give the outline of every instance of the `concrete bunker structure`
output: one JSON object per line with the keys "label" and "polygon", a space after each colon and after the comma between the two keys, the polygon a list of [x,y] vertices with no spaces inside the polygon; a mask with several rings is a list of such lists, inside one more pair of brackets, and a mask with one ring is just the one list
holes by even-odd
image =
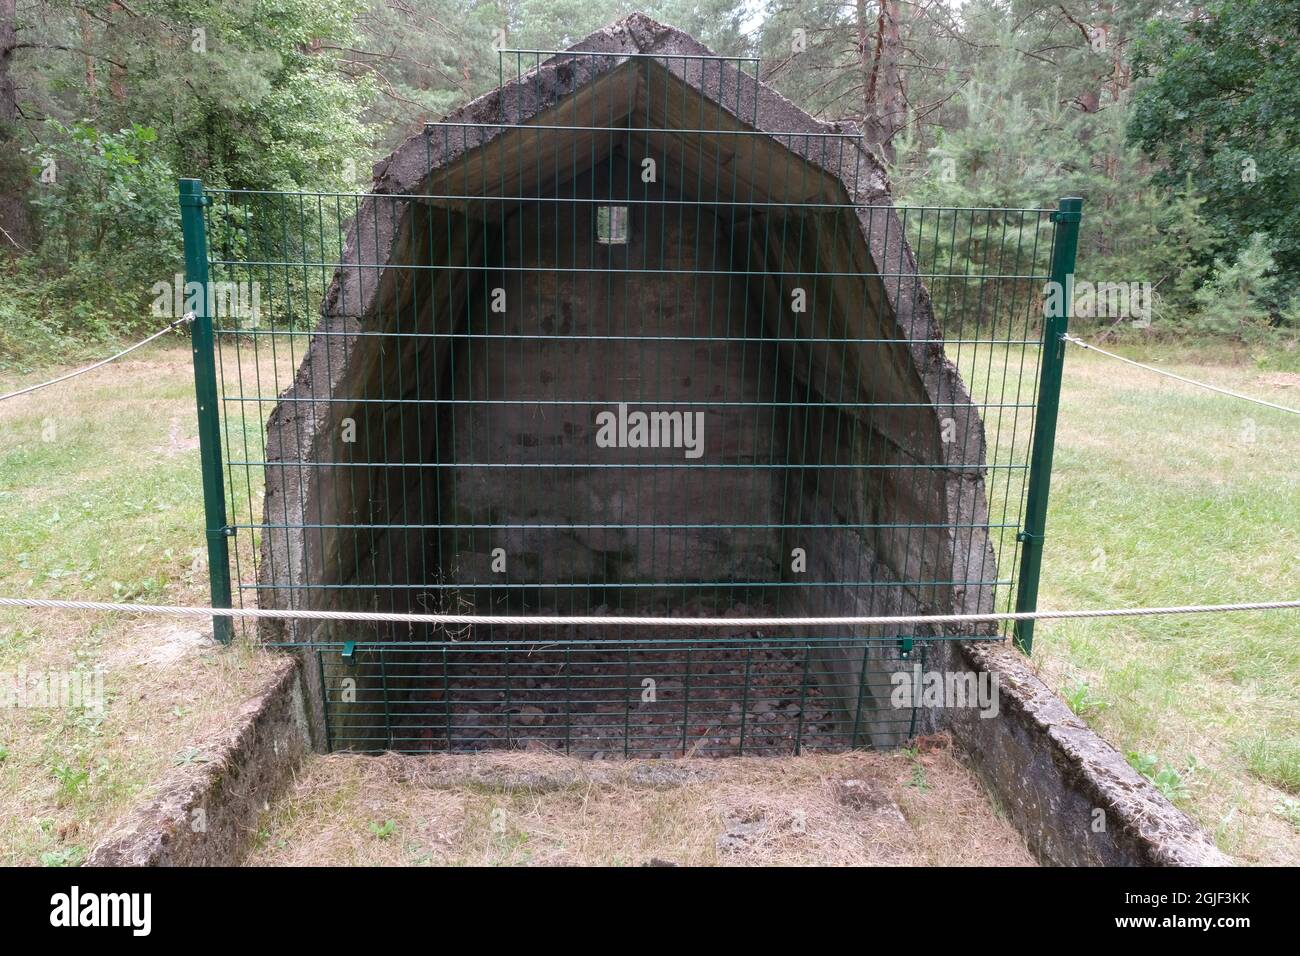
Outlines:
{"label": "concrete bunker structure", "polygon": [[[376,168],[372,193],[361,203],[304,359],[268,422],[266,488],[257,591],[260,606],[416,612],[865,615],[991,611],[998,565],[988,537],[984,427],[943,341],[880,165],[849,126],[822,123],[682,32],[635,14],[552,56],[407,141]],[[334,699],[337,652],[305,654],[307,712],[317,747],[361,746],[378,724],[381,749],[451,749],[455,730],[426,727],[428,715],[450,710],[447,647],[486,637],[539,646],[559,639],[555,629],[507,625],[479,635],[383,625],[271,624],[264,632],[283,641],[361,645],[349,664],[361,698],[383,704],[349,717]],[[902,640],[928,634],[801,630],[820,694],[854,744],[892,745],[920,727],[890,710],[886,674]],[[592,643],[641,637],[609,628],[583,632]],[[603,414],[615,416],[615,447],[598,440]],[[633,439],[638,411],[661,441]]]}

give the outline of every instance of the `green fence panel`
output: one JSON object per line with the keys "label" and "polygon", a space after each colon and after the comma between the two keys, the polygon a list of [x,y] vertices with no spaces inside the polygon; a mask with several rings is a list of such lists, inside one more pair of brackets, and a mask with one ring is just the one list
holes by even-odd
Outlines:
{"label": "green fence panel", "polygon": [[[271,607],[399,612],[467,610],[493,614],[860,615],[1034,609],[1039,581],[1066,315],[1044,314],[1046,288],[1072,275],[1081,202],[1050,208],[897,207],[853,202],[863,170],[855,133],[766,133],[713,117],[721,99],[732,117],[756,116],[739,81],[695,102],[679,78],[754,70],[749,61],[622,56],[628,107],[612,124],[606,94],[549,123],[438,123],[425,130],[427,188],[401,195],[182,188],[188,277],[214,289],[212,314],[193,324],[214,599]],[[922,728],[919,702],[898,699],[900,676],[925,665],[935,641],[1008,638],[1011,627],[786,628],[698,633],[510,624],[464,629],[316,623],[263,631],[308,653],[332,749],[416,751],[543,747],[591,756],[788,753],[898,743]],[[668,444],[637,451],[632,412],[658,410]],[[541,56],[514,50],[516,80],[537,70]],[[703,421],[698,458],[685,426]],[[840,194],[816,171],[839,170]],[[1033,628],[1015,628],[1017,642],[1028,651]]]}

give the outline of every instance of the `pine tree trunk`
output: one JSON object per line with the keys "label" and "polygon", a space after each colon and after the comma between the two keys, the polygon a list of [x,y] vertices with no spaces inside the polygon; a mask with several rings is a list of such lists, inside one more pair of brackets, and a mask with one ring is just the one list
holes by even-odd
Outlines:
{"label": "pine tree trunk", "polygon": [[900,24],[901,0],[878,0],[878,12],[874,26],[868,24],[866,0],[857,0],[858,47],[864,80],[864,136],[868,144],[875,147],[888,164],[892,164],[896,157],[893,138],[905,123],[906,107],[900,67],[902,47]]}
{"label": "pine tree trunk", "polygon": [[[126,101],[126,68],[115,62],[110,64],[109,75],[109,87],[111,96],[120,104]],[[117,50],[121,49],[119,41],[118,14],[125,9],[114,0],[110,0],[107,7],[107,13],[109,24],[107,31],[107,38],[110,49]]]}
{"label": "pine tree trunk", "polygon": [[0,231],[0,250],[12,254],[28,251],[32,243],[32,221],[27,199],[29,177],[19,149],[19,116],[16,87],[12,75],[12,59],[17,46],[16,19],[16,0],[0,0]]}
{"label": "pine tree trunk", "polygon": [[96,110],[96,102],[98,94],[98,82],[95,61],[90,53],[94,40],[91,27],[91,19],[87,11],[78,7],[77,13],[79,32],[82,47],[86,52],[84,56],[86,89],[92,112]]}

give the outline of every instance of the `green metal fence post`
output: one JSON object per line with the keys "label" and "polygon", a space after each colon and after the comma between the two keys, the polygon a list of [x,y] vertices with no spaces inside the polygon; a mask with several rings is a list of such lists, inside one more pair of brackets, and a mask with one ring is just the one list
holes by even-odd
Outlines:
{"label": "green metal fence post", "polygon": [[[1059,407],[1065,346],[1083,200],[1077,196],[1060,199],[1058,209],[1050,215],[1056,229],[1042,337],[1038,406],[1030,457],[1026,506],[1023,530],[1016,536],[1022,545],[1016,604],[1017,613],[1037,610],[1037,604],[1056,429]],[[1034,620],[1015,621],[1014,639],[1017,646],[1027,654],[1032,650]]]}
{"label": "green metal fence post", "polygon": [[[213,607],[231,607],[231,589],[226,511],[223,486],[219,416],[212,319],[210,312],[208,253],[203,208],[210,203],[199,180],[181,179],[179,186],[187,293],[184,299],[191,301],[187,291],[197,287],[200,292],[190,325],[200,449],[211,598]],[[232,635],[231,619],[222,617],[213,617],[214,636],[222,643],[229,643]]]}

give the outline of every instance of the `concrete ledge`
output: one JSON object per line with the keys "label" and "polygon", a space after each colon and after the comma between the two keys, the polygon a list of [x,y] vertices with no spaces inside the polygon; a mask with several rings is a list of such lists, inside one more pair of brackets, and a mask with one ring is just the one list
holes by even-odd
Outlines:
{"label": "concrete ledge", "polygon": [[243,704],[227,725],[199,746],[201,762],[189,763],[169,773],[151,799],[132,810],[118,826],[92,849],[87,866],[153,866],[230,865],[236,863],[256,828],[257,817],[288,783],[304,754],[310,750],[298,658],[287,654],[278,660],[263,690]]}
{"label": "concrete ledge", "polygon": [[1024,657],[1008,643],[953,642],[937,653],[939,667],[997,674],[1000,690],[998,717],[983,718],[967,707],[936,714],[935,723],[951,732],[977,774],[1039,859],[1046,864],[1076,866],[1224,866],[1232,863],[1191,819],[1169,802],[1150,782],[1136,772],[1116,749],[1091,730],[1033,673]]}

